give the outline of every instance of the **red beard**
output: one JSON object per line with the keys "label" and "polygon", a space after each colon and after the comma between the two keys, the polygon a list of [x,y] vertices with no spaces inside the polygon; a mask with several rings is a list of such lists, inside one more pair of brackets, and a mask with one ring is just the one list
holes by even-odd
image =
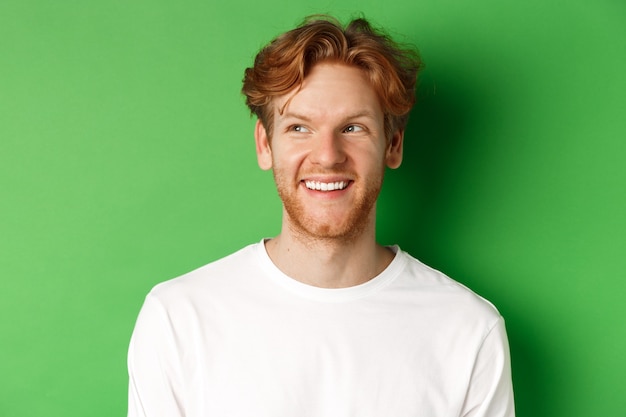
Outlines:
{"label": "red beard", "polygon": [[315,213],[311,207],[305,207],[302,197],[298,195],[300,184],[293,185],[278,169],[274,168],[274,177],[278,192],[288,217],[288,222],[293,232],[302,237],[317,240],[328,240],[348,242],[352,241],[362,234],[369,224],[374,213],[374,207],[382,186],[384,167],[382,167],[381,174],[368,181],[363,181],[358,177],[352,175],[354,182],[351,187],[361,187],[350,191],[355,194],[354,203],[348,208],[341,212],[338,219],[331,218],[322,212]]}

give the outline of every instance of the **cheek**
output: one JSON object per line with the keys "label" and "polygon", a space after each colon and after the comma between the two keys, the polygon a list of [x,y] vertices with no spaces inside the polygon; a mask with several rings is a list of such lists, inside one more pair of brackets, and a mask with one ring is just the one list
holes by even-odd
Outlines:
{"label": "cheek", "polygon": [[380,170],[380,167],[385,167],[386,155],[386,150],[383,148],[375,148],[377,149],[372,149],[366,152],[363,152],[360,156],[360,160],[363,168],[372,171],[376,171]]}
{"label": "cheek", "polygon": [[298,169],[303,164],[306,158],[307,151],[300,149],[294,149],[293,147],[290,149],[274,149],[272,154],[272,158],[275,169],[287,171],[293,170],[294,171]]}

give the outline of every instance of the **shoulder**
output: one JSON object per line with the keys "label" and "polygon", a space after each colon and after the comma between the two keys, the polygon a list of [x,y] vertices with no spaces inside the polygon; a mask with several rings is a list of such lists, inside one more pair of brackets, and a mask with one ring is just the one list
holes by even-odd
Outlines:
{"label": "shoulder", "polygon": [[149,292],[148,297],[159,300],[161,304],[167,305],[184,300],[194,299],[211,294],[215,295],[225,291],[232,291],[244,284],[258,269],[258,243],[245,247],[223,258],[217,260],[170,280],[158,284]]}
{"label": "shoulder", "polygon": [[[216,317],[222,316],[225,311],[234,311],[246,305],[247,299],[241,299],[240,295],[249,282],[258,282],[258,255],[258,244],[248,246],[232,254],[173,279],[157,284],[146,296],[137,319],[131,343],[137,352],[149,349],[148,345],[174,340],[186,340],[198,337],[200,329]],[[181,342],[180,346],[187,344]]]}
{"label": "shoulder", "polygon": [[400,285],[407,296],[411,298],[413,302],[437,312],[438,320],[443,320],[447,319],[481,326],[487,331],[493,327],[501,318],[499,311],[491,302],[476,293],[466,286],[448,276],[442,272],[426,265],[407,253],[399,250],[398,253],[406,259],[402,274],[398,278],[396,287]]}

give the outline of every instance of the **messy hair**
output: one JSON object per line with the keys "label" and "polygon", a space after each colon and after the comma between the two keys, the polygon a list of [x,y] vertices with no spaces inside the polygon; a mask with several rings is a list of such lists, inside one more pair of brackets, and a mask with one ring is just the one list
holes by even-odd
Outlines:
{"label": "messy hair", "polygon": [[246,97],[246,103],[252,113],[257,116],[271,138],[273,125],[274,99],[300,87],[307,76],[315,65],[324,61],[340,63],[362,69],[377,94],[384,113],[385,135],[388,139],[398,130],[404,129],[411,109],[415,101],[415,89],[417,73],[423,65],[415,49],[400,46],[384,33],[373,28],[367,20],[360,18],[353,20],[344,27],[333,17],[316,15],[305,19],[301,25],[277,37],[261,50],[255,58],[254,66],[245,70],[242,92]]}

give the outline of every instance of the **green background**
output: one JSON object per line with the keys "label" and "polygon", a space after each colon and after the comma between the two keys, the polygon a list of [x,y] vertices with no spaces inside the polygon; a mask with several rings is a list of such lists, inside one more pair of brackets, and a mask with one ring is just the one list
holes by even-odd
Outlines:
{"label": "green background", "polygon": [[142,299],[154,284],[181,274],[279,231],[280,206],[270,174],[257,169],[252,136],[253,125],[239,92],[243,69],[250,65],[258,48],[311,13],[330,12],[344,20],[360,11],[399,40],[417,45],[427,66],[418,89],[420,97],[407,130],[405,165],[389,173],[379,206],[379,237],[382,243],[397,243],[420,259],[445,272],[495,303],[506,318],[510,338],[518,417],[622,416],[625,410],[626,294],[626,168],[626,3],[620,0],[593,1],[371,1],[355,0],[242,2],[139,0],[69,1],[1,0],[0,9],[0,416],[113,416],[126,414],[126,348]]}

